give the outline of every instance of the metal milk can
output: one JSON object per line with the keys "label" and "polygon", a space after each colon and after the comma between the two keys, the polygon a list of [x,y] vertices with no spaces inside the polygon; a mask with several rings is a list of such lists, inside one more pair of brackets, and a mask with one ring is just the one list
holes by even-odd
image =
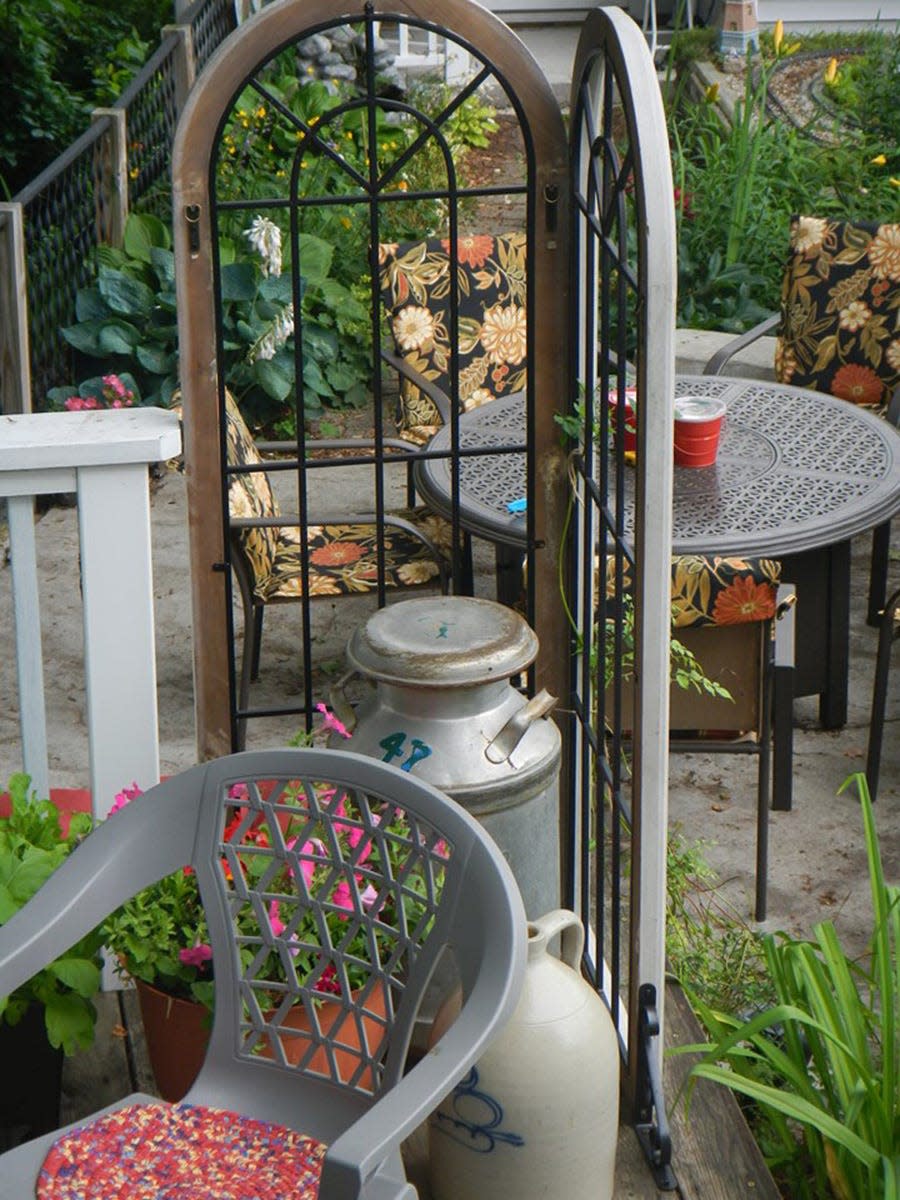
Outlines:
{"label": "metal milk can", "polygon": [[519,885],[528,916],[537,916],[559,905],[559,801],[560,733],[546,715],[556,702],[545,691],[529,701],[509,682],[535,659],[539,641],[525,620],[511,608],[480,598],[443,596],[403,600],[379,610],[351,635],[346,654],[352,669],[374,683],[374,693],[359,705],[353,718],[337,696],[333,701],[352,734],[342,747],[396,764],[437,786],[459,802],[486,827],[507,859]]}

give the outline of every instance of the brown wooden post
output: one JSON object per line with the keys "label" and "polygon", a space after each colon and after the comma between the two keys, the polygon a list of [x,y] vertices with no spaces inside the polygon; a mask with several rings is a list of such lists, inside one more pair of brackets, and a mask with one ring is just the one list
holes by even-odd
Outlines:
{"label": "brown wooden post", "polygon": [[196,67],[191,26],[184,24],[165,25],[160,32],[163,40],[173,35],[177,40],[175,54],[175,102],[177,113],[182,112],[188,95],[194,83],[196,75]]}
{"label": "brown wooden post", "polygon": [[5,315],[0,325],[0,412],[6,415],[31,412],[30,353],[28,328],[27,281],[23,212],[22,204],[14,202],[0,203],[0,310]]}
{"label": "brown wooden post", "polygon": [[96,208],[95,220],[97,243],[118,246],[123,245],[125,225],[128,213],[127,122],[125,108],[95,108],[92,113],[92,122],[109,121],[106,135],[97,141],[95,168]]}

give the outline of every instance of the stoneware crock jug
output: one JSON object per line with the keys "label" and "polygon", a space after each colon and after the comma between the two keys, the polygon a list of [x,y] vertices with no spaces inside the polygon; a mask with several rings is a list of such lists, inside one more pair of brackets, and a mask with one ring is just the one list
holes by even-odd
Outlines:
{"label": "stoneware crock jug", "polygon": [[[618,1127],[619,1051],[614,1025],[605,1004],[579,973],[585,933],[577,915],[566,910],[555,910],[528,925],[528,964],[521,998],[512,1019],[476,1065],[432,1116],[429,1129],[429,1173],[434,1200],[612,1200]],[[434,1041],[460,1001],[456,996],[435,1019]],[[561,960],[549,952],[547,944],[560,934]]]}

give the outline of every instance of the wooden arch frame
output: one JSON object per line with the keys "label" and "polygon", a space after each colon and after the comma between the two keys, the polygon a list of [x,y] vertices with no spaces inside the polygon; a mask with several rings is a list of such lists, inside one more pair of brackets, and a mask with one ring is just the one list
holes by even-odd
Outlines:
{"label": "wooden arch frame", "polygon": [[565,659],[558,651],[567,638],[560,604],[553,602],[565,500],[564,462],[553,416],[568,394],[568,200],[566,139],[560,108],[540,68],[510,28],[471,0],[442,0],[439,5],[400,0],[382,13],[364,0],[276,0],[227,39],[197,81],[180,120],[173,153],[173,212],[181,376],[185,418],[185,456],[188,488],[194,629],[194,679],[198,753],[204,759],[231,751],[234,731],[230,701],[235,686],[229,637],[225,494],[221,455],[209,451],[223,443],[220,425],[221,384],[217,371],[212,234],[209,199],[213,153],[223,115],[250,74],[279,48],[338,21],[407,19],[440,28],[448,36],[474,48],[509,85],[522,127],[528,129],[533,151],[533,202],[528,215],[529,259],[529,308],[534,380],[532,490],[529,519],[535,551],[532,595],[546,600],[535,604],[534,621],[544,651],[537,665],[536,684],[563,695],[566,677]]}

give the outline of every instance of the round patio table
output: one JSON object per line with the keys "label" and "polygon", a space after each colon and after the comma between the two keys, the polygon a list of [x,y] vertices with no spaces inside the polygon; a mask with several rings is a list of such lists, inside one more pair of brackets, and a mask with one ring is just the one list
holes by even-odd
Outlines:
{"label": "round patio table", "polygon": [[[675,468],[673,492],[673,554],[761,556],[782,559],[782,576],[798,587],[796,695],[820,694],[820,718],[828,729],[846,723],[850,538],[891,518],[900,508],[900,436],[886,421],[847,402],[811,390],[756,380],[718,376],[677,376],[674,394],[719,397],[727,406],[717,462],[706,468]],[[525,516],[508,508],[525,497],[524,452],[458,457],[459,515],[464,529],[501,545],[525,548]],[[525,397],[520,392],[501,398],[459,416],[460,447],[466,451],[524,444]],[[416,466],[416,485],[424,499],[440,513],[452,513],[451,430],[446,426],[429,442],[429,451],[447,451],[449,457],[421,460]],[[626,534],[633,529],[633,471],[626,481]]]}

